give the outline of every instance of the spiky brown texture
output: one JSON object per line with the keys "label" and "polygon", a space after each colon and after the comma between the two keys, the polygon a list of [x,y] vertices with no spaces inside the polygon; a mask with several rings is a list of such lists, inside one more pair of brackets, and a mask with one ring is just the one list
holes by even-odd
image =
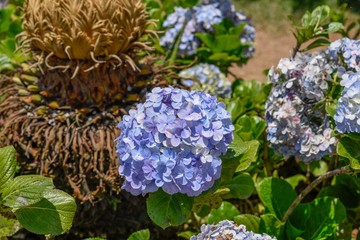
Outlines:
{"label": "spiky brown texture", "polygon": [[[26,51],[31,51],[40,55],[39,61],[44,63],[49,70],[60,68],[67,70],[70,69],[73,77],[77,74],[79,68],[88,71],[105,63],[110,63],[115,67],[119,66],[126,63],[133,68],[133,70],[137,69],[135,62],[133,53],[139,50],[152,50],[148,42],[141,42],[140,38],[145,34],[157,35],[154,31],[145,29],[155,21],[149,20],[145,4],[140,0],[26,0],[24,6],[23,27],[25,32],[19,35],[22,46]],[[57,58],[65,60],[65,64],[60,65],[53,59]],[[83,63],[90,65],[85,69]]]}
{"label": "spiky brown texture", "polygon": [[118,164],[114,141],[119,134],[116,124],[121,121],[121,115],[127,114],[127,109],[131,107],[131,102],[139,102],[150,88],[158,86],[163,87],[170,85],[164,77],[174,75],[168,69],[150,63],[149,75],[143,75],[137,78],[137,84],[127,96],[127,101],[119,101],[102,110],[95,108],[86,108],[78,109],[70,107],[57,107],[52,105],[35,92],[27,91],[36,86],[20,79],[27,79],[20,68],[17,79],[7,77],[0,82],[0,96],[5,97],[0,100],[0,146],[13,145],[28,158],[22,168],[32,166],[34,170],[38,169],[40,174],[54,177],[56,182],[66,178],[76,198],[85,201],[95,202],[101,198],[103,193],[107,191],[119,191],[121,183],[118,174]]}

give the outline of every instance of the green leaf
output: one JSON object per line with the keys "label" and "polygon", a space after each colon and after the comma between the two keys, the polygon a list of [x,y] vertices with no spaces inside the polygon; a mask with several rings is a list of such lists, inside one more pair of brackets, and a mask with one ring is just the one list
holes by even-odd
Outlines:
{"label": "green leaf", "polygon": [[[308,11],[307,10],[301,19],[301,22],[303,27],[308,27],[310,25],[312,18],[311,13]],[[288,16],[291,21],[293,21],[293,25],[296,26],[295,22],[293,18],[293,16],[289,15],[291,16]]]}
{"label": "green leaf", "polygon": [[318,198],[310,203],[308,203],[310,207],[310,211],[304,213],[304,215],[309,215],[308,220],[306,224],[306,231],[300,236],[306,239],[310,239],[314,240],[323,239],[334,235],[336,226],[342,222],[346,217],[346,210],[340,200],[335,198],[329,197],[324,198]]}
{"label": "green leaf", "polygon": [[150,233],[149,229],[143,229],[145,230],[141,230],[131,234],[130,237],[126,240],[149,240],[150,238]]}
{"label": "green leaf", "polygon": [[37,234],[52,235],[57,235],[62,234],[70,229],[72,225],[73,220],[76,210],[76,204],[74,199],[68,194],[62,191],[55,189],[45,192],[44,197],[41,201],[29,206],[19,208],[16,210],[14,212],[19,222],[28,230],[32,232]]}
{"label": "green leaf", "polygon": [[306,180],[306,177],[304,175],[300,174],[295,174],[297,175],[294,175],[285,179],[292,187],[294,190],[299,183],[300,182]]}
{"label": "green leaf", "polygon": [[253,141],[246,142],[248,146],[248,150],[241,156],[238,167],[236,168],[236,172],[239,172],[244,171],[250,166],[252,162],[256,162],[258,158],[258,151],[260,144],[261,143],[257,140],[253,140]]}
{"label": "green leaf", "polygon": [[2,239],[5,237],[14,235],[21,227],[20,223],[17,220],[13,219],[8,219],[5,217],[1,215],[0,216],[0,239]]}
{"label": "green leaf", "polygon": [[239,215],[235,217],[234,216],[234,220],[238,225],[242,225],[241,224],[246,226],[246,230],[248,231],[259,232],[259,230],[260,218],[256,216],[248,214],[241,214],[243,215]]}
{"label": "green leaf", "polygon": [[191,237],[197,233],[189,231],[183,231],[185,232],[178,233],[177,236],[180,237],[190,240]]}
{"label": "green leaf", "polygon": [[233,220],[236,215],[237,217],[240,213],[238,209],[230,203],[224,201],[220,207],[221,208],[215,209],[213,209],[210,213],[208,219],[208,224],[216,224],[223,220]]}
{"label": "green leaf", "polygon": [[318,177],[325,174],[328,170],[328,166],[326,162],[322,160],[318,161],[314,161],[310,163],[310,170],[312,174],[316,177]]}
{"label": "green leaf", "polygon": [[15,157],[16,152],[14,148],[15,147],[10,146],[6,146],[8,147],[0,148],[0,194],[4,187],[5,183],[14,178],[16,165],[16,155]]}
{"label": "green leaf", "polygon": [[166,193],[160,188],[156,193],[150,193],[147,202],[147,211],[149,216],[153,222],[164,229],[170,226],[177,226],[183,224],[188,218],[190,214],[193,204],[193,199],[181,193],[170,195]]}
{"label": "green leaf", "polygon": [[199,37],[204,44],[210,48],[212,48],[216,47],[214,42],[214,38],[211,34],[205,33],[195,33],[195,36]]}
{"label": "green leaf", "polygon": [[230,190],[230,194],[226,194],[223,198],[232,198],[245,199],[251,196],[251,195],[255,189],[254,184],[252,177],[248,174],[240,174],[229,181],[222,184],[221,185],[222,187],[229,188]]}
{"label": "green leaf", "polygon": [[261,218],[259,226],[259,232],[264,233],[266,233],[272,237],[276,236],[279,240],[282,239],[282,235],[284,231],[285,225],[285,223],[282,223],[275,215],[271,214],[263,214],[265,215],[261,215],[260,219]]}
{"label": "green leaf", "polygon": [[6,206],[13,208],[18,208],[29,205],[33,204],[40,201],[43,197],[45,192],[54,188],[53,182],[51,178],[49,178],[37,175],[26,175],[22,176],[19,176],[12,180],[8,182],[3,190],[2,199],[2,203]]}
{"label": "green leaf", "polygon": [[305,51],[306,51],[322,46],[328,46],[330,43],[330,41],[326,39],[318,39],[316,40],[307,46],[304,50]]}
{"label": "green leaf", "polygon": [[287,239],[297,239],[297,237],[298,237],[306,230],[301,230],[292,225],[290,221],[287,221],[285,227],[285,228]]}
{"label": "green leaf", "polygon": [[333,33],[337,32],[341,29],[344,29],[344,25],[342,23],[338,22],[331,22],[328,27],[327,31]]}
{"label": "green leaf", "polygon": [[333,185],[325,188],[318,194],[318,197],[332,196],[333,197],[339,198],[344,205],[348,208],[357,208],[360,204],[360,179],[350,175],[341,175],[336,177]]}
{"label": "green leaf", "polygon": [[282,219],[285,213],[288,209],[297,196],[296,192],[293,189],[291,185],[284,180],[277,178],[266,178],[260,183],[258,192],[261,200],[264,205],[269,211],[269,212],[274,214],[280,219]]}
{"label": "green leaf", "polygon": [[312,16],[312,20],[311,25],[314,25],[314,27],[317,23],[318,27],[325,19],[329,17],[330,13],[330,7],[326,5],[321,5],[323,6],[319,6],[314,9],[311,14]]}
{"label": "green leaf", "polygon": [[230,145],[229,146],[227,151],[225,155],[220,158],[224,159],[228,159],[239,158],[241,154],[248,150],[249,148],[249,147],[241,138],[241,137],[236,134],[234,134],[234,138]]}
{"label": "green leaf", "polygon": [[359,170],[360,168],[360,141],[357,141],[348,137],[344,137],[340,139],[340,140],[337,147],[337,153],[341,156],[346,158],[350,160],[350,167],[354,169]]}

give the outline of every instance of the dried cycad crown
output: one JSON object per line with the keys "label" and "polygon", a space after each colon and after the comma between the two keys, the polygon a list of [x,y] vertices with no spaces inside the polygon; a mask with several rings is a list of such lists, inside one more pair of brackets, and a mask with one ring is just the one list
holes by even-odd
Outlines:
{"label": "dried cycad crown", "polygon": [[138,49],[142,50],[152,50],[149,46],[149,42],[140,42],[141,35],[150,33],[156,35],[155,31],[145,30],[153,21],[148,19],[148,15],[146,11],[146,5],[140,0],[25,0],[24,6],[23,27],[25,31],[20,36],[20,42],[23,49],[40,54],[47,65],[51,70],[51,58],[55,56],[60,59],[65,60],[78,60],[93,61],[94,65],[104,63],[110,61],[119,65],[125,62],[129,63],[135,70],[136,66],[132,59],[133,55]]}

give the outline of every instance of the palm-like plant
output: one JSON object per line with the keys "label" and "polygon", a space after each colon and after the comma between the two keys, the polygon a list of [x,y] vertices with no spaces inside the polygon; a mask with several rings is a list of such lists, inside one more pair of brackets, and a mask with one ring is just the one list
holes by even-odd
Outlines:
{"label": "palm-like plant", "polygon": [[25,64],[12,76],[5,76],[2,81],[0,109],[0,120],[3,124],[0,135],[2,145],[14,144],[17,149],[32,159],[33,170],[40,170],[41,174],[59,176],[58,181],[64,178],[64,172],[76,198],[93,201],[106,189],[119,190],[116,150],[113,142],[119,134],[115,124],[121,120],[121,115],[130,107],[129,102],[139,101],[148,87],[161,84],[169,85],[164,75],[169,76],[168,69],[154,64],[150,57],[141,58],[140,52],[151,51],[150,41],[145,40],[156,36],[156,32],[147,28],[154,20],[149,20],[145,5],[139,0],[26,0],[24,6],[23,27],[25,31],[18,36],[19,48],[32,56],[31,66]]}

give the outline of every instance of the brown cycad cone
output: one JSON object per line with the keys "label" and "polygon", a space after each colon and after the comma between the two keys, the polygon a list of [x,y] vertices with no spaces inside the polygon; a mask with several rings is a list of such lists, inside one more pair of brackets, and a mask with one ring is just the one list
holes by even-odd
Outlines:
{"label": "brown cycad cone", "polygon": [[135,84],[136,74],[141,68],[138,63],[138,52],[142,50],[148,51],[152,50],[148,42],[143,42],[140,38],[144,35],[156,35],[156,32],[147,29],[154,20],[149,20],[145,4],[140,0],[26,0],[24,6],[23,27],[25,31],[19,35],[20,43],[23,50],[38,56],[38,65],[42,72],[38,83],[44,97],[57,101],[60,105],[77,106],[96,106],[104,108],[107,102],[113,102],[114,98],[118,99],[124,97],[128,87]]}

